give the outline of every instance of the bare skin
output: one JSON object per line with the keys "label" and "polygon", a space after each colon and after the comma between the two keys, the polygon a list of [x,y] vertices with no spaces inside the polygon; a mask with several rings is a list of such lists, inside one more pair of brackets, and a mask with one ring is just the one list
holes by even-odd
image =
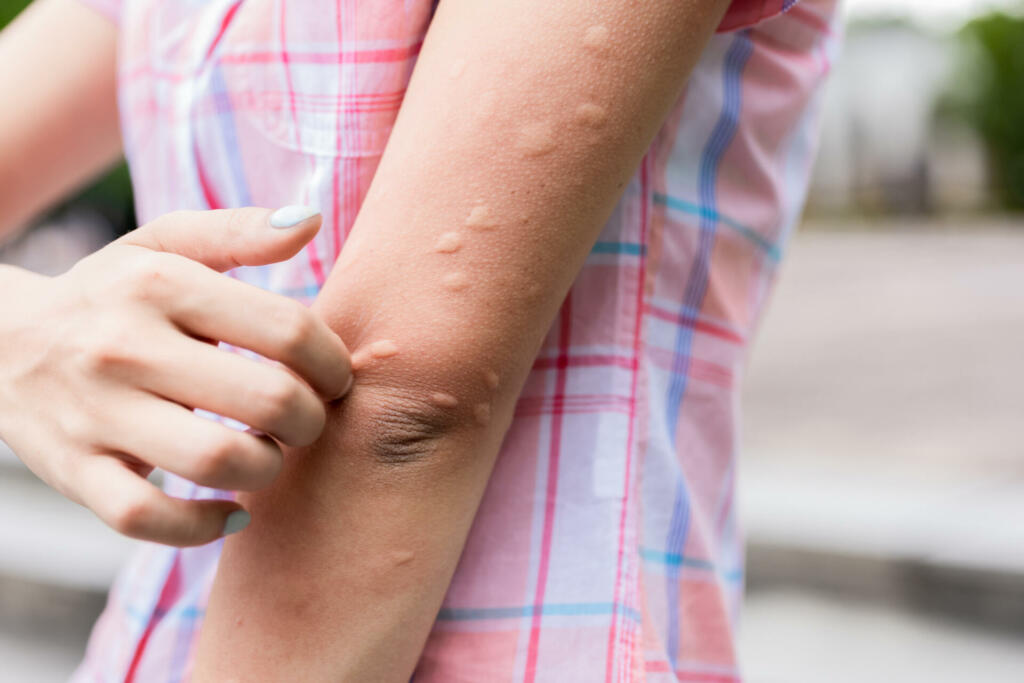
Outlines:
{"label": "bare skin", "polygon": [[433,21],[387,150],[348,242],[314,308],[356,353],[381,339],[391,340],[399,352],[363,366],[350,397],[330,408],[323,437],[287,461],[273,487],[239,499],[253,510],[253,525],[226,542],[200,640],[192,680],[408,681],[446,590],[531,362],[584,258],[725,9],[727,1],[653,0],[646,2],[488,2],[443,0]]}
{"label": "bare skin", "polygon": [[32,216],[116,161],[121,148],[116,98],[115,58],[117,33],[113,23],[76,0],[40,0],[31,4],[0,36],[0,89],[6,104],[0,110],[0,243]]}
{"label": "bare skin", "polygon": [[[321,220],[315,215],[284,231],[270,227],[268,209],[238,210],[167,214],[84,259],[65,274],[51,278],[0,265],[0,286],[4,293],[0,335],[0,435],[29,468],[63,495],[88,507],[115,530],[132,537],[181,546],[206,543],[222,536],[228,514],[241,509],[237,503],[222,501],[183,501],[167,496],[145,479],[155,466],[206,486],[249,491],[269,485],[282,467],[282,446],[300,447],[316,441],[325,425],[325,402],[339,398],[350,385],[349,358],[344,345],[319,317],[298,303],[218,274],[237,263],[254,265],[290,258],[317,232]],[[238,420],[270,436],[239,432],[192,413],[197,407]],[[209,341],[222,341],[255,351],[278,364],[260,363],[214,347]]]}
{"label": "bare skin", "polygon": [[[87,506],[114,529],[137,538],[181,546],[206,543],[223,535],[228,516],[236,512],[233,530],[246,520],[237,502],[183,501],[166,496],[144,478],[155,466],[205,485],[249,490],[268,485],[281,468],[283,446],[304,446],[316,440],[325,424],[324,401],[337,398],[351,382],[347,349],[320,318],[294,301],[249,287],[217,272],[239,264],[262,264],[290,258],[318,232],[320,216],[307,216],[288,229],[272,228],[266,208],[166,215],[84,259],[67,273],[52,279],[0,265],[0,436],[38,476],[69,498]],[[19,67],[0,69],[0,90],[11,105],[0,108],[0,242],[18,224],[114,160],[120,148],[115,96],[114,65],[116,31],[109,21],[75,0],[40,0],[0,36],[0,63]],[[237,432],[192,414],[198,406],[254,426],[271,437]],[[225,341],[257,352],[279,363],[258,363],[214,348],[210,340]]]}

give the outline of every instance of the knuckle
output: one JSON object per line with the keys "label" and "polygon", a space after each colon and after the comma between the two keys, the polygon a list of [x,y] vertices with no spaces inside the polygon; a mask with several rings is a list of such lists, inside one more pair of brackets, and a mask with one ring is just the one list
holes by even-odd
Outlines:
{"label": "knuckle", "polygon": [[171,259],[167,255],[160,252],[152,251],[135,256],[126,266],[122,281],[114,283],[115,287],[122,288],[123,293],[136,299],[149,300],[166,292],[172,272]]}
{"label": "knuckle", "polygon": [[237,241],[243,239],[249,219],[246,209],[236,209],[228,211],[224,225],[224,237],[230,241]]}
{"label": "knuckle", "polygon": [[314,318],[314,314],[300,304],[295,303],[286,307],[278,324],[281,348],[284,353],[290,356],[296,355],[302,351],[303,347],[311,341],[316,331],[316,322]]}
{"label": "knuckle", "polygon": [[57,416],[58,429],[70,443],[76,444],[83,448],[92,446],[97,425],[95,420],[83,411],[77,410],[60,411]]}
{"label": "knuckle", "polygon": [[303,391],[299,382],[282,371],[278,371],[265,384],[259,392],[258,404],[263,417],[272,422],[280,421],[295,411],[302,403]]}
{"label": "knuckle", "polygon": [[253,425],[292,446],[299,447],[308,445],[316,440],[320,435],[326,422],[326,408],[305,385],[282,370],[275,370],[275,374],[257,391],[251,408],[252,412]]}
{"label": "knuckle", "polygon": [[127,340],[131,338],[122,324],[115,321],[107,321],[103,323],[98,323],[90,334],[84,337],[79,345],[79,354],[87,372],[102,375],[121,369],[136,369],[143,363]]}
{"label": "knuckle", "polygon": [[265,210],[253,207],[245,207],[230,209],[222,209],[206,212],[217,217],[216,223],[222,240],[228,245],[232,245],[236,247],[243,245],[251,238],[253,226],[262,223],[264,219]]}
{"label": "knuckle", "polygon": [[148,497],[140,495],[135,495],[119,504],[111,511],[108,522],[114,530],[126,536],[138,538],[144,536],[147,530],[151,526],[154,516],[154,506],[152,500]]}
{"label": "knuckle", "polygon": [[82,496],[79,491],[81,478],[81,451],[75,447],[65,449],[58,446],[54,451],[56,459],[52,466],[39,473],[40,478],[47,482],[51,487],[63,496],[79,504],[84,504]]}
{"label": "knuckle", "polygon": [[232,475],[237,468],[236,461],[240,451],[237,435],[230,434],[219,434],[210,438],[205,446],[201,448],[197,455],[192,469],[194,480],[198,483],[208,482],[213,483],[224,481]]}

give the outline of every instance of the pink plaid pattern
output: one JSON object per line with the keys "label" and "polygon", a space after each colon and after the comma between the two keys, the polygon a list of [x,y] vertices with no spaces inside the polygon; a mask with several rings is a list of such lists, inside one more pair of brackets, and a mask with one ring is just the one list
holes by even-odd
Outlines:
{"label": "pink plaid pattern", "polygon": [[[536,360],[450,590],[416,670],[415,681],[671,681],[717,683],[738,682],[734,634],[743,582],[742,546],[733,504],[737,442],[737,390],[746,351],[783,249],[803,204],[813,154],[820,88],[836,44],[834,0],[750,0],[734,4],[600,236]],[[346,238],[388,138],[434,6],[427,0],[338,0],[316,6],[282,0],[124,0],[116,13],[121,25],[120,98],[124,135],[142,221],[175,209],[306,203],[322,207],[326,226],[309,248],[284,264],[235,270],[237,278],[308,302],[315,296]],[[74,681],[174,681],[186,679],[221,545],[182,550],[144,544],[118,578]],[[196,497],[229,495],[170,477],[166,488],[175,495]]]}

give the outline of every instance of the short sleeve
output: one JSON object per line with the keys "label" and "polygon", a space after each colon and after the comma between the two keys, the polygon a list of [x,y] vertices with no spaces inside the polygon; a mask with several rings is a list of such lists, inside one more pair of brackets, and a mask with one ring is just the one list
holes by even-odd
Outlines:
{"label": "short sleeve", "polygon": [[91,7],[109,18],[116,23],[119,23],[121,11],[122,0],[78,0],[87,6]]}
{"label": "short sleeve", "polygon": [[791,8],[799,0],[733,0],[717,30],[721,32],[732,31],[749,27],[763,20],[780,14]]}

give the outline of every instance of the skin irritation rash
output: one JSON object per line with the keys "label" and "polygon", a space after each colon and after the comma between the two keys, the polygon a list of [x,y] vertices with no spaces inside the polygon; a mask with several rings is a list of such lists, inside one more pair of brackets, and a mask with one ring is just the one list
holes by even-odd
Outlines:
{"label": "skin irritation rash", "polygon": [[442,408],[455,408],[459,403],[458,399],[453,395],[443,392],[433,392],[430,397],[430,402]]}
{"label": "skin irritation rash", "polygon": [[381,360],[393,357],[399,353],[399,349],[393,340],[378,340],[356,351],[351,357],[351,366],[353,371],[358,371],[374,360]]}
{"label": "skin irritation rash", "polygon": [[584,36],[583,44],[592,53],[603,56],[607,54],[609,50],[610,31],[604,25],[595,25],[588,28]]}
{"label": "skin irritation rash", "polygon": [[[586,52],[594,57],[603,58],[610,54],[610,31],[603,25],[592,25],[586,31],[583,38],[583,44]],[[598,104],[591,102],[584,102],[577,107],[573,117],[575,122],[586,127],[599,128],[607,121],[608,115],[606,110]]]}
{"label": "skin irritation rash", "polygon": [[490,207],[485,204],[478,204],[471,209],[465,220],[466,227],[482,230],[488,230],[496,228],[498,224],[492,214]]}
{"label": "skin irritation rash", "polygon": [[586,127],[599,128],[607,121],[607,113],[605,109],[593,103],[584,103],[577,108],[574,117],[575,122]]}
{"label": "skin irritation rash", "polygon": [[[552,120],[544,119],[523,124],[517,131],[516,147],[525,158],[542,157],[557,149],[556,126]],[[609,117],[605,108],[593,102],[582,102],[572,111],[572,123],[588,128],[601,128]],[[500,224],[487,203],[479,202],[469,210],[464,221],[465,227],[472,230],[485,231],[496,229]],[[354,354],[352,360],[353,369],[358,369],[371,360],[388,358],[398,353],[398,348],[391,340],[380,340]],[[603,58],[609,51],[610,33],[604,25],[596,25],[588,28],[583,36],[583,45],[586,53]],[[438,236],[433,247],[434,253],[449,255],[460,251],[465,245],[463,234],[457,231],[445,231]],[[441,281],[442,287],[450,293],[459,293],[468,289],[472,283],[470,277],[460,269],[444,273]],[[435,391],[428,395],[429,402],[441,408],[454,409],[461,403],[457,397],[447,392]],[[485,426],[490,423],[492,410],[490,401],[474,403],[472,410],[477,425]],[[500,383],[500,375],[492,369],[485,369],[481,376],[489,393],[496,391]],[[449,68],[448,75],[453,80],[461,77],[467,67],[464,59],[455,59]],[[530,285],[531,295],[539,294],[540,287],[534,282]]]}
{"label": "skin irritation rash", "polygon": [[462,246],[462,240],[457,232],[446,232],[440,235],[435,243],[434,250],[439,253],[449,254],[458,251]]}
{"label": "skin irritation rash", "polygon": [[[517,147],[526,158],[539,157],[549,154],[557,148],[556,125],[550,120],[541,120],[526,123],[519,128],[516,143]],[[584,52],[594,57],[603,58],[610,54],[610,31],[604,25],[595,25],[588,28],[583,37]],[[606,109],[593,102],[584,102],[577,106],[572,116],[574,122],[588,128],[600,128],[607,121],[608,115]]]}
{"label": "skin irritation rash", "polygon": [[553,151],[556,147],[554,126],[550,122],[543,121],[526,124],[520,129],[517,146],[526,157],[536,157],[545,155]]}
{"label": "skin irritation rash", "polygon": [[447,291],[454,292],[460,292],[469,288],[470,283],[469,277],[464,273],[460,271],[446,273],[442,280],[442,284]]}
{"label": "skin irritation rash", "polygon": [[449,77],[453,79],[458,79],[464,73],[466,66],[466,61],[460,58],[455,60],[452,64],[449,70]]}
{"label": "skin irritation rash", "polygon": [[[387,359],[398,355],[399,349],[393,340],[384,340],[376,341],[360,349],[352,355],[351,365],[353,370],[357,371],[363,368],[372,361]],[[428,398],[429,402],[441,408],[450,409],[456,408],[460,402],[458,398],[452,394],[440,391],[433,391]],[[476,422],[481,426],[485,426],[490,423],[491,415],[491,406],[489,402],[482,402],[473,405],[473,415]],[[496,390],[500,382],[500,378],[497,372],[492,369],[487,369],[482,374],[483,383],[491,393]]]}
{"label": "skin irritation rash", "polygon": [[415,555],[412,551],[402,550],[396,550],[391,553],[391,559],[393,566],[398,567],[410,564],[414,560]]}

